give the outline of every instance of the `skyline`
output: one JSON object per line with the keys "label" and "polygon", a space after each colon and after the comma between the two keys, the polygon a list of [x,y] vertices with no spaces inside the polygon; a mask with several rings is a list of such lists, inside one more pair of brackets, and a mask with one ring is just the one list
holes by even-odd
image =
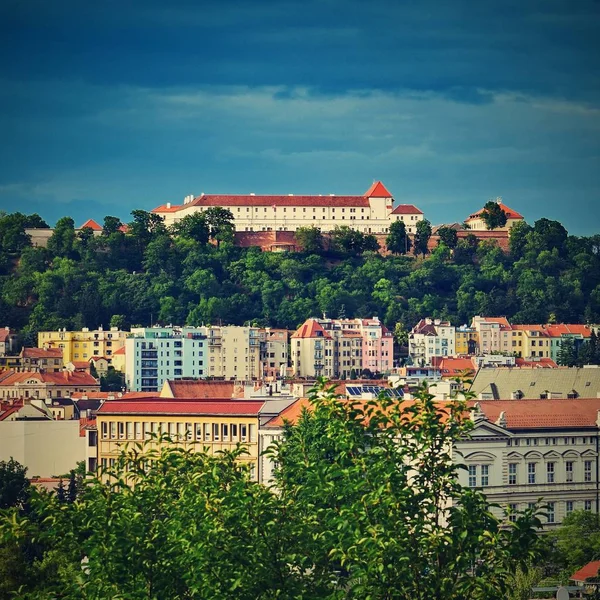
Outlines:
{"label": "skyline", "polygon": [[484,3],[425,1],[417,7],[352,1],[187,3],[134,2],[84,6],[69,0],[54,6],[39,2],[5,4],[0,10],[0,130],[4,132],[0,155],[0,210],[40,213],[51,225],[59,216],[72,215],[77,226],[90,217],[100,222],[109,213],[129,222],[131,209],[150,210],[163,203],[180,204],[187,194],[363,194],[375,179],[383,181],[398,203],[416,204],[433,224],[464,220],[497,195],[532,223],[542,217],[560,220],[573,235],[588,235],[600,232],[600,94],[598,32],[600,3],[588,0],[573,5],[567,1]]}

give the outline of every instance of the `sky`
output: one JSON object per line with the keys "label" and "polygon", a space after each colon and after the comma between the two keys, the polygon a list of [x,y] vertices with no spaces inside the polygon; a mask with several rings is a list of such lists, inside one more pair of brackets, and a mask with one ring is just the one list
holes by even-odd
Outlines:
{"label": "sky", "polygon": [[374,180],[382,180],[398,203],[415,203],[434,225],[464,220],[491,198],[501,197],[531,223],[542,217],[560,220],[574,236],[600,233],[600,0],[451,0],[169,0],[106,0],[94,3],[77,0],[5,0],[0,3],[0,211],[38,212],[52,224],[60,216],[71,215],[77,223],[113,214],[128,222],[131,209],[151,209],[166,202],[180,204],[188,194],[363,194]]}

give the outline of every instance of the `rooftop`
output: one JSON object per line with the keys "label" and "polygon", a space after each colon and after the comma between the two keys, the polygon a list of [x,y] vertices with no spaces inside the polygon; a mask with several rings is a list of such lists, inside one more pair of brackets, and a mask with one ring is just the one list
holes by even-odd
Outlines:
{"label": "rooftop", "polygon": [[208,415],[257,416],[264,403],[263,401],[256,401],[221,399],[200,400],[193,398],[169,399],[155,397],[151,399],[129,400],[118,399],[104,403],[98,411],[98,416],[111,415],[193,415],[197,416]]}

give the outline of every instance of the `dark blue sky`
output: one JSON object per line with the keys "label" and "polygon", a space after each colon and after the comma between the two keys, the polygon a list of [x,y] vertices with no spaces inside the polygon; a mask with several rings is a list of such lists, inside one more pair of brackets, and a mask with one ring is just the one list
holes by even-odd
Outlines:
{"label": "dark blue sky", "polygon": [[600,233],[600,3],[596,0],[442,1],[397,2],[377,0],[156,1],[6,0],[0,4],[0,209],[38,212],[51,221],[68,213],[79,223],[111,213],[127,221],[132,208],[150,209],[167,201],[178,203],[189,193],[363,193],[375,179],[381,179],[399,202],[416,203],[433,223],[461,221],[491,197],[498,196],[532,222],[543,216],[561,220],[573,234]]}

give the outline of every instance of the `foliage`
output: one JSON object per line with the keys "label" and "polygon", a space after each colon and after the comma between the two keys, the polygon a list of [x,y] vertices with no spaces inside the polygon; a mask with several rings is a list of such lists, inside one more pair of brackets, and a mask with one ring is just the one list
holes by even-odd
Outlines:
{"label": "foliage", "polygon": [[320,254],[324,248],[324,242],[322,234],[319,228],[315,227],[299,227],[295,233],[295,237],[302,250],[308,254]]}
{"label": "foliage", "polygon": [[457,232],[454,228],[442,226],[437,230],[437,234],[439,237],[439,243],[443,243],[447,247],[451,249],[457,248],[458,240],[458,236]]}
{"label": "foliage", "polygon": [[413,252],[416,256],[420,253],[424,258],[428,251],[428,243],[432,233],[431,225],[429,221],[424,219],[416,223],[416,231],[413,244]]}
{"label": "foliage", "polygon": [[23,508],[27,499],[29,488],[29,482],[26,476],[27,468],[23,466],[11,457],[9,461],[0,461],[0,509],[6,509],[11,507],[15,507],[19,509]]}
{"label": "foliage", "polygon": [[488,230],[498,229],[505,226],[507,221],[507,217],[506,213],[497,202],[490,200],[484,206],[484,208],[480,215],[481,218],[485,223]]}
{"label": "foliage", "polygon": [[[481,492],[458,485],[451,444],[467,432],[472,424],[463,401],[448,401],[442,410],[424,390],[410,406],[384,397],[359,404],[337,399],[324,382],[311,396],[312,411],[304,413],[296,426],[287,426],[283,439],[269,451],[277,462],[275,489],[251,482],[242,447],[213,456],[171,444],[134,444],[124,450],[113,469],[103,471],[102,478],[89,481],[75,502],[59,502],[56,496],[33,494],[31,515],[6,514],[0,522],[1,550],[19,548],[23,572],[29,575],[13,582],[22,586],[18,597],[98,600],[107,598],[238,599],[304,598],[357,599],[367,598],[424,600],[429,598],[488,600],[504,598],[513,571],[536,556],[538,519],[529,513],[520,515],[514,524],[496,518]],[[39,546],[33,561],[21,550],[34,539]]]}
{"label": "foliage", "polygon": [[358,230],[345,226],[336,226],[331,235],[331,246],[333,250],[343,255],[359,255],[366,251],[378,251],[379,245],[374,235],[364,234]]}
{"label": "foliage", "polygon": [[125,380],[123,372],[118,371],[111,366],[109,366],[106,375],[100,377],[101,391],[112,392],[120,392],[124,390],[125,386]]}
{"label": "foliage", "polygon": [[407,233],[405,223],[402,221],[396,221],[391,223],[389,229],[389,233],[386,239],[386,246],[391,253],[400,255],[407,254],[412,246],[412,243]]}

